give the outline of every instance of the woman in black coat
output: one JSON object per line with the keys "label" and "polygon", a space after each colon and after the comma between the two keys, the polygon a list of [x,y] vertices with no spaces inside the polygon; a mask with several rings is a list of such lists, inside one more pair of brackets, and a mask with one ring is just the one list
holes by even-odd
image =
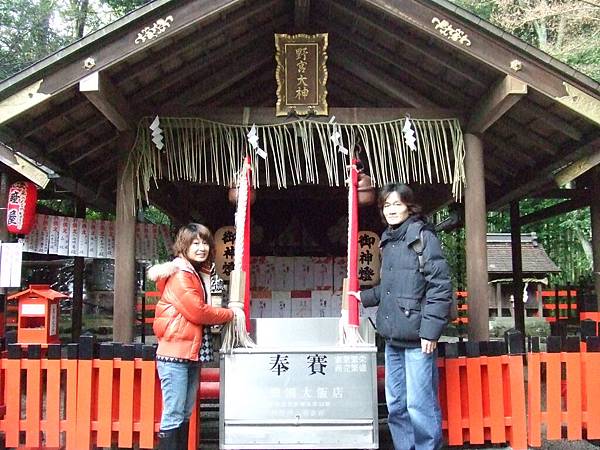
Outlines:
{"label": "woman in black coat", "polygon": [[[441,413],[438,398],[437,343],[447,323],[452,299],[450,275],[448,265],[442,253],[440,243],[432,227],[421,214],[421,207],[415,203],[413,191],[406,184],[388,184],[380,191],[379,206],[387,228],[382,235],[380,244],[382,257],[380,285],[361,292],[352,292],[365,307],[378,306],[376,322],[378,333],[386,339],[385,366],[386,400],[389,412],[388,423],[396,450],[411,450],[439,449],[442,445]],[[418,253],[422,253],[421,262]]]}

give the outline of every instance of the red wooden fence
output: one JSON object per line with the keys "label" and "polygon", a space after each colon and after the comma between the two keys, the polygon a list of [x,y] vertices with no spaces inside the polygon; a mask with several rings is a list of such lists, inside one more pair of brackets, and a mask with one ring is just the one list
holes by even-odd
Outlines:
{"label": "red wooden fence", "polygon": [[[79,450],[116,445],[122,448],[153,448],[159,425],[161,402],[160,388],[156,373],[153,346],[143,346],[102,344],[96,356],[92,339],[83,338],[84,343],[65,346],[28,346],[27,357],[22,357],[20,345],[9,345],[8,357],[0,358],[0,378],[4,383],[0,390],[4,392],[6,414],[0,421],[0,432],[5,435],[7,447],[56,448]],[[507,443],[515,450],[541,445],[542,429],[546,429],[546,439],[600,439],[600,340],[596,335],[588,338],[587,352],[579,352],[579,342],[572,339],[548,338],[548,353],[529,352],[526,378],[522,354],[506,354],[504,342],[453,344],[442,345],[438,365],[440,376],[439,396],[443,415],[443,426],[449,446],[461,446],[465,444]],[[219,369],[202,369],[199,398],[219,398]],[[192,418],[189,449],[197,449],[199,425],[196,412]],[[378,369],[379,385],[383,388],[383,367]],[[566,427],[566,436],[562,436],[562,427]]]}

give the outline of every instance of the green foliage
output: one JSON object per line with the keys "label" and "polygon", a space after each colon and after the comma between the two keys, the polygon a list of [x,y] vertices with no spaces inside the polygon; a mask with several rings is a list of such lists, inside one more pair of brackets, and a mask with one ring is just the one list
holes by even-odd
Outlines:
{"label": "green foliage", "polygon": [[[575,286],[592,284],[592,262],[589,253],[590,239],[591,221],[589,208],[583,208],[522,227],[521,233],[528,233],[535,232],[539,242],[543,247],[550,258],[562,271],[557,274],[549,275],[550,284],[556,286],[577,285]],[[439,234],[451,269],[455,285],[459,288],[466,285],[465,246],[465,238],[464,229]],[[508,211],[488,212],[488,232],[510,233],[510,217]],[[553,199],[526,199],[520,202],[520,214],[523,216],[551,206],[562,201]],[[440,222],[440,217],[436,217],[436,222]]]}
{"label": "green foliage", "polygon": [[120,16],[124,15],[145,4],[151,0],[103,0],[103,2],[111,8],[116,14]]}
{"label": "green foliage", "polygon": [[7,78],[80,38],[85,35],[110,23],[119,17],[148,2],[148,0],[101,0],[97,1],[81,0],[0,0],[0,80]]}
{"label": "green foliage", "polygon": [[0,0],[0,79],[3,79],[23,69],[29,65],[66,45],[68,39],[51,26],[55,10],[56,2],[48,0]]}
{"label": "green foliage", "polygon": [[600,3],[596,1],[570,0],[465,0],[450,0],[458,5],[505,30],[530,44],[539,48],[557,59],[566,63],[596,80],[600,80],[600,47],[598,43],[600,36]]}

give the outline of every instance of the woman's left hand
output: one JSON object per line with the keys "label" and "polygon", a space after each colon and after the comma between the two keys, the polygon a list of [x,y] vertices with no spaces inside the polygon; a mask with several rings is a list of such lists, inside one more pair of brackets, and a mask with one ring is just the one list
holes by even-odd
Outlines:
{"label": "woman's left hand", "polygon": [[437,341],[432,341],[422,338],[421,339],[421,346],[422,352],[428,354],[433,352],[437,347]]}

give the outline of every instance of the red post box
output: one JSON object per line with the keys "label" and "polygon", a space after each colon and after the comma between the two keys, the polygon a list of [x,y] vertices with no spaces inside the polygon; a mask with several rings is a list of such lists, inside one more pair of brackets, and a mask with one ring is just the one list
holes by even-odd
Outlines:
{"label": "red post box", "polygon": [[17,341],[21,344],[48,344],[59,343],[59,331],[58,327],[59,309],[59,301],[64,298],[68,298],[68,296],[56,291],[52,290],[49,285],[30,285],[27,290],[8,296],[8,300],[17,299],[18,305]]}

